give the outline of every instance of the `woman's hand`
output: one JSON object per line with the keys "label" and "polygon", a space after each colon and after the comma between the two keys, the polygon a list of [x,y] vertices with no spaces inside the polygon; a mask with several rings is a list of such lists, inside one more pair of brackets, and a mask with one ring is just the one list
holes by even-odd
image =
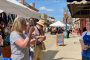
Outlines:
{"label": "woman's hand", "polygon": [[39,39],[43,41],[46,40],[46,36],[37,36],[38,38]]}
{"label": "woman's hand", "polygon": [[46,36],[42,36],[43,40],[46,40]]}
{"label": "woman's hand", "polygon": [[87,45],[83,45],[82,48],[82,50],[87,50],[88,48],[88,46]]}
{"label": "woman's hand", "polygon": [[33,31],[34,33],[35,28],[33,27],[34,26],[30,27],[28,35],[29,38],[31,38]]}
{"label": "woman's hand", "polygon": [[2,41],[3,40],[1,34],[0,37],[0,41]]}
{"label": "woman's hand", "polygon": [[33,26],[31,26],[29,32],[33,32],[35,29]]}
{"label": "woman's hand", "polygon": [[35,38],[31,40],[30,43],[33,43],[37,40]]}
{"label": "woman's hand", "polygon": [[1,34],[0,36],[0,46],[4,45],[3,44],[3,40]]}

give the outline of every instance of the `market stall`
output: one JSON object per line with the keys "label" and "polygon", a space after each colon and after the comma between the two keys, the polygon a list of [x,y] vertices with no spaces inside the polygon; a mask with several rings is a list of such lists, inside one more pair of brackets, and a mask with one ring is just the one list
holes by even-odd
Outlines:
{"label": "market stall", "polygon": [[[3,45],[0,45],[2,48],[1,49],[3,58],[4,57],[10,58],[11,57],[11,53],[10,40],[10,35],[11,29],[13,22],[16,17],[16,15],[14,14],[10,14],[2,11],[1,13],[0,11],[0,35],[2,35],[3,41]],[[1,43],[1,42],[0,41],[0,43]]]}
{"label": "market stall", "polygon": [[61,23],[63,22],[58,21],[54,23],[49,26],[54,27],[56,28],[52,31],[51,30],[51,34],[62,33],[63,33],[65,25],[66,24]]}
{"label": "market stall", "polygon": [[60,27],[65,27],[65,24],[64,24],[59,21],[58,21],[54,23],[49,26]]}
{"label": "market stall", "polygon": [[40,19],[41,14],[32,10],[29,8],[21,4],[15,0],[0,0],[0,10],[1,8],[0,12],[1,10],[0,15],[0,35],[2,35],[3,39],[3,46],[1,46],[2,48],[1,47],[3,57],[11,58],[9,57],[11,57],[11,53],[10,40],[10,34],[11,30],[10,32],[14,19],[18,16],[18,17],[31,18],[33,17],[34,18]]}

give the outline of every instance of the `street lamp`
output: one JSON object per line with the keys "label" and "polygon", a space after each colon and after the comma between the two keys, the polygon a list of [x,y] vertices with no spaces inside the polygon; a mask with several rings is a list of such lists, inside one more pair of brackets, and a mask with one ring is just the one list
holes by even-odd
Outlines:
{"label": "street lamp", "polygon": [[65,16],[66,20],[66,28],[63,34],[64,34],[64,38],[67,38],[67,20],[69,17],[69,16],[66,12]]}

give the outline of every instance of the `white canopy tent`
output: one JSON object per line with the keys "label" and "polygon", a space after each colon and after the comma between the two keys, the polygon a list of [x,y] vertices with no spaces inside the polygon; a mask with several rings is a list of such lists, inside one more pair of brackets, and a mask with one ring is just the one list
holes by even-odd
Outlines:
{"label": "white canopy tent", "polygon": [[61,23],[63,22],[58,21],[54,23],[49,26],[60,27],[65,27],[65,24]]}
{"label": "white canopy tent", "polygon": [[39,18],[40,13],[38,13],[34,11],[23,5],[15,0],[0,0],[0,9],[4,10],[5,12],[19,15],[23,17],[30,17],[28,18],[32,17],[35,18]]}
{"label": "white canopy tent", "polygon": [[69,27],[71,27],[71,25],[69,24],[66,25]]}

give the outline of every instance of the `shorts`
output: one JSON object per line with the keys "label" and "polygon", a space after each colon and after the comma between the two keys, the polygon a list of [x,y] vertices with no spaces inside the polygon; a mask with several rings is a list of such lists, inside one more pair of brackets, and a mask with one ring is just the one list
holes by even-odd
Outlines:
{"label": "shorts", "polygon": [[33,60],[37,60],[37,58],[43,58],[43,52],[37,44],[34,50],[34,56]]}
{"label": "shorts", "polygon": [[90,60],[90,58],[89,58],[82,56],[82,60]]}

